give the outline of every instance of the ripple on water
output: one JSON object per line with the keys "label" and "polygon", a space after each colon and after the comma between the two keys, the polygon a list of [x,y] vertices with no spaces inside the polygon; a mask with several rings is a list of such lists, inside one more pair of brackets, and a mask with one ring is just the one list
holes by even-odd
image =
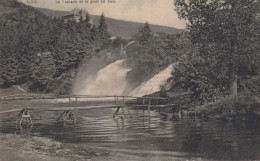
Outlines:
{"label": "ripple on water", "polygon": [[260,149],[260,133],[259,129],[236,128],[230,124],[217,121],[209,121],[207,122],[197,119],[184,118],[180,119],[160,113],[152,111],[150,117],[144,117],[142,111],[134,110],[129,110],[133,117],[127,116],[124,118],[119,117],[113,118],[112,116],[115,109],[91,109],[83,111],[76,111],[77,122],[74,124],[69,124],[65,125],[56,121],[61,112],[42,112],[33,111],[32,114],[34,125],[31,127],[20,127],[15,125],[17,114],[15,113],[0,114],[0,133],[7,133],[28,134],[51,138],[62,142],[83,144],[130,155],[146,155],[150,156],[154,155],[158,156],[183,158],[200,157],[207,159],[214,159],[218,160],[228,159],[253,160],[257,159],[258,153]]}

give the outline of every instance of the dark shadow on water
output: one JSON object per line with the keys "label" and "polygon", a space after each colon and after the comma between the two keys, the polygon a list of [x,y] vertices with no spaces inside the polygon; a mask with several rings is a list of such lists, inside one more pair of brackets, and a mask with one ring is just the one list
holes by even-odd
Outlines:
{"label": "dark shadow on water", "polygon": [[15,133],[17,135],[31,135],[33,127],[33,125],[31,124],[16,124],[16,126],[15,130],[16,128]]}

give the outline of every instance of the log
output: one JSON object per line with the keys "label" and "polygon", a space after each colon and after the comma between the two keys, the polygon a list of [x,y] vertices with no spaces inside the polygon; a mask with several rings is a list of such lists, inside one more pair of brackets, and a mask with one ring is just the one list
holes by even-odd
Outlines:
{"label": "log", "polygon": [[84,110],[96,108],[114,108],[122,106],[120,105],[102,105],[98,106],[94,106],[78,107],[64,107],[50,108],[43,111],[60,111],[71,110],[69,111],[74,110]]}
{"label": "log", "polygon": [[9,110],[1,111],[0,114],[13,112],[20,111],[22,110],[20,109],[12,109],[14,110]]}

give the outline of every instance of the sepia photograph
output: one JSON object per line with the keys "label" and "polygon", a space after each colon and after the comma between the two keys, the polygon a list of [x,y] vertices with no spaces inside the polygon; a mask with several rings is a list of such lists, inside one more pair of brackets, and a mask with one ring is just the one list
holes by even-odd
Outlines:
{"label": "sepia photograph", "polygon": [[228,160],[245,161],[260,161],[260,0],[254,0],[0,0],[0,161],[224,161]]}

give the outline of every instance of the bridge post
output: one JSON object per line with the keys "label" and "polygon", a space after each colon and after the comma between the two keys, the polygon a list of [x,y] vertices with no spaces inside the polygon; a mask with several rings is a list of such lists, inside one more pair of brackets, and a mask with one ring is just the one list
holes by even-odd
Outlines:
{"label": "bridge post", "polygon": [[145,98],[142,99],[143,107],[143,114],[144,116],[144,112],[145,108],[144,110],[145,106]]}
{"label": "bridge post", "polygon": [[27,124],[33,124],[30,113],[29,114],[29,110],[28,112],[26,108],[24,109],[23,109],[19,112],[17,122],[15,122],[20,124],[21,125],[25,120]]}
{"label": "bridge post", "polygon": [[114,114],[113,113],[113,118],[115,118],[115,117],[119,111],[121,107],[117,107],[117,108]]}
{"label": "bridge post", "polygon": [[118,103],[118,96],[116,96],[115,98],[116,106]]}
{"label": "bridge post", "polygon": [[125,110],[124,112],[125,104],[125,96],[123,96],[123,106],[121,108],[123,117],[125,117]]}
{"label": "bridge post", "polygon": [[73,111],[67,110],[66,109],[58,119],[58,121],[76,121],[76,117],[75,116],[72,112]]}
{"label": "bridge post", "polygon": [[[115,100],[119,101],[118,100],[119,97],[121,98],[122,97],[122,104],[121,102],[120,106],[118,106],[114,114],[113,113],[113,118],[117,117],[115,116],[118,115],[120,108],[121,110],[121,117],[125,117],[125,115],[126,115],[130,115],[132,119],[132,115],[130,111],[125,104],[126,100],[126,97],[125,96],[116,96],[115,98],[118,98]],[[128,112],[127,114],[125,112],[125,108]]]}
{"label": "bridge post", "polygon": [[148,110],[148,114],[150,117],[150,108],[151,102],[151,98],[149,98]]}

